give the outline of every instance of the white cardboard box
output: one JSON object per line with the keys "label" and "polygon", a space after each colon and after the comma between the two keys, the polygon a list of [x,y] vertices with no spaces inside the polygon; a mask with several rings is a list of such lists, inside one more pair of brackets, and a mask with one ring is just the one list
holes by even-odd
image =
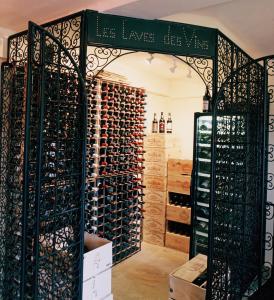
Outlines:
{"label": "white cardboard box", "polygon": [[112,242],[102,238],[97,237],[96,235],[92,235],[85,232],[85,246],[89,251],[84,253],[83,272],[83,282],[110,268],[112,265]]}
{"label": "white cardboard box", "polygon": [[111,296],[111,269],[108,269],[95,276],[90,278],[87,280],[83,282],[83,293],[82,300],[103,300],[108,299],[106,300],[112,299]]}

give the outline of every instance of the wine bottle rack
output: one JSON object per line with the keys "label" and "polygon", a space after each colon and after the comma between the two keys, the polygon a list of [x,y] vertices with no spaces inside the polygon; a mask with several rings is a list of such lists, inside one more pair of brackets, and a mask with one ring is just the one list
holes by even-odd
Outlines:
{"label": "wine bottle rack", "polygon": [[113,244],[113,262],[117,263],[140,250],[143,203],[143,173],[144,151],[143,146],[145,114],[145,89],[137,88],[125,84],[102,79],[87,83],[91,86],[88,96],[88,121],[87,144],[87,180],[85,212],[86,216],[86,231],[111,240]]}
{"label": "wine bottle rack", "polygon": [[195,256],[199,253],[204,254],[208,254],[208,235],[209,217],[210,209],[209,204],[210,196],[210,192],[211,150],[211,143],[212,117],[208,114],[195,113],[195,132],[194,143],[195,147],[194,152],[195,167],[193,187],[193,215],[192,213],[193,230],[191,240],[191,257]]}

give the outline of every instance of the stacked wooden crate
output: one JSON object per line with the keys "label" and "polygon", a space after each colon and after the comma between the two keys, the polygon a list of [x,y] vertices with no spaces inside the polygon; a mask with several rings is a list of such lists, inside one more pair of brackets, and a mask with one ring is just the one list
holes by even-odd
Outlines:
{"label": "stacked wooden crate", "polygon": [[[166,213],[167,227],[165,239],[165,246],[167,247],[176,249],[188,253],[189,250],[191,227],[190,188],[191,183],[192,161],[190,160],[172,159],[168,159],[168,166],[167,170],[168,174],[167,185],[167,196]],[[175,233],[168,230],[169,221],[172,221],[175,226],[182,227],[184,226],[186,229],[186,234]],[[181,194],[184,200],[178,205],[171,204],[170,197],[171,193]]]}
{"label": "stacked wooden crate", "polygon": [[165,232],[166,199],[167,173],[167,161],[170,153],[176,149],[174,139],[174,137],[163,134],[150,134],[144,139],[145,159],[144,184],[146,187],[144,191],[145,195],[144,200],[144,209],[143,236],[143,240],[150,243],[162,246],[164,246]]}

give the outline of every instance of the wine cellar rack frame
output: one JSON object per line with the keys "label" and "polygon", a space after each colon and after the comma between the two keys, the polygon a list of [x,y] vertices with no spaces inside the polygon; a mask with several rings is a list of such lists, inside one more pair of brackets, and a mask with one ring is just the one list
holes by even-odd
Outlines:
{"label": "wine cellar rack frame", "polygon": [[[237,69],[241,68],[241,80],[246,84],[241,92],[237,91],[235,95],[242,97],[246,101],[220,101],[220,93],[213,117],[212,167],[211,176],[213,182],[211,186],[210,212],[209,253],[207,299],[218,293],[220,299],[225,299],[232,295],[238,300],[242,291],[227,274],[233,274],[232,269],[224,271],[222,263],[216,265],[214,240],[218,221],[216,210],[216,195],[214,191],[217,176],[216,164],[218,152],[215,143],[218,136],[218,112],[233,113],[244,110],[241,105],[247,104],[247,110],[251,109],[249,90],[250,85],[260,94],[262,85],[261,77],[262,67],[232,41],[216,29],[156,20],[151,21],[107,15],[87,10],[45,24],[41,27],[31,23],[29,30],[11,36],[8,41],[8,63],[2,65],[1,92],[1,128],[0,237],[0,299],[57,299],[61,297],[69,299],[81,299],[82,287],[83,250],[83,233],[88,222],[94,217],[84,211],[88,201],[84,196],[84,188],[88,189],[86,173],[86,154],[88,100],[85,95],[89,93],[91,85],[98,79],[105,67],[120,57],[139,51],[168,54],[186,63],[197,72],[205,84],[212,91],[214,108],[215,99],[220,88]],[[273,207],[269,204],[261,208],[258,222],[260,227],[259,237],[261,248],[264,240],[264,225],[269,215],[273,217]],[[124,33],[122,24],[132,25],[131,40],[127,37],[116,39],[115,32]],[[258,162],[258,171],[262,176],[264,188],[267,181],[262,153],[266,149],[261,149],[261,158]],[[97,25],[99,18],[114,25],[112,29],[106,26],[104,35]],[[234,82],[228,81],[225,86],[230,86],[231,92],[227,97],[226,89],[222,88],[227,99],[232,99],[236,88]],[[263,250],[256,248],[257,254],[254,264],[260,273],[260,268],[257,264],[263,260]],[[247,261],[240,266],[240,284],[245,276]],[[259,121],[253,127],[261,134],[267,135]],[[244,72],[243,66],[249,63],[253,73]],[[273,252],[272,234],[268,239],[270,252]],[[176,37],[177,45],[171,45],[171,35]],[[273,176],[269,176],[269,186],[273,186]],[[221,280],[216,280],[215,274],[222,274]],[[249,226],[250,222],[244,218],[243,225]],[[96,180],[90,180],[93,188]],[[259,289],[264,280],[259,280]],[[150,32],[148,28],[154,28],[155,32]],[[226,238],[231,241],[231,236],[226,236],[222,241]],[[82,79],[86,83],[83,90]],[[94,173],[92,167],[87,172]],[[222,252],[216,253],[222,258]],[[90,232],[97,232],[95,227]],[[229,285],[229,289],[222,289]]]}

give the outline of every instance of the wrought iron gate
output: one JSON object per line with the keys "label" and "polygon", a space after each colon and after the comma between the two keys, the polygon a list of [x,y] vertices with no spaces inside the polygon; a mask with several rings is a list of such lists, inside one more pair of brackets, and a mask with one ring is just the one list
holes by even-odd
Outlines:
{"label": "wrought iron gate", "polygon": [[1,278],[0,299],[81,299],[82,274],[84,190],[85,166],[85,98],[84,83],[79,69],[67,49],[51,34],[41,27],[29,22],[27,51],[28,55],[27,63],[23,65],[3,64],[2,71],[1,135],[1,199],[0,273]]}
{"label": "wrought iron gate", "polygon": [[[267,178],[268,128],[269,98],[273,102],[273,86],[268,83],[272,79],[274,62],[272,56],[251,62],[232,73],[221,87],[217,96],[213,113],[212,172],[211,200],[212,210],[211,209],[209,253],[207,299],[242,299],[242,297],[249,297],[257,291],[257,295],[260,295],[261,287],[271,277],[273,256],[273,201],[267,193],[267,179],[269,188],[273,189],[273,182],[268,182],[271,176]],[[269,128],[273,128],[272,121]],[[273,153],[268,157],[271,159]]]}

